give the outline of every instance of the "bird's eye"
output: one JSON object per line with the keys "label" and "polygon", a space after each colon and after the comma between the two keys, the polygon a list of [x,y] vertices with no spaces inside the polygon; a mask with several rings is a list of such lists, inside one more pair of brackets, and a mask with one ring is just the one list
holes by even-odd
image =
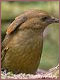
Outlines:
{"label": "bird's eye", "polygon": [[43,16],[42,21],[46,21],[48,18],[49,17],[44,17]]}

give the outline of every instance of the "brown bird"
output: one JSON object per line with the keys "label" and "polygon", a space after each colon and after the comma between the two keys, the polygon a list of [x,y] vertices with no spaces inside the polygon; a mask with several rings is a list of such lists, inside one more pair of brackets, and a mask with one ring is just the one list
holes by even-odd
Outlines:
{"label": "brown bird", "polygon": [[33,73],[33,75],[36,71],[39,65],[41,57],[43,45],[43,32],[46,27],[50,24],[54,23],[58,23],[59,21],[58,19],[54,18],[47,13],[47,12],[39,10],[30,10],[25,12],[19,16],[15,18],[15,20],[11,23],[6,32],[6,34],[5,38],[2,43],[2,61],[1,59],[2,63],[2,68],[4,69],[8,69],[6,70],[11,71],[15,73]]}

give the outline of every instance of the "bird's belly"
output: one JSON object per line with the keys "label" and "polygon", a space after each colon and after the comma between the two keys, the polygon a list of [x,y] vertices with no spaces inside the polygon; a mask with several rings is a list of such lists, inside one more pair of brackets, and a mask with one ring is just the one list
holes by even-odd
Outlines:
{"label": "bird's belly", "polygon": [[27,39],[29,38],[25,39],[22,39],[22,41],[20,40],[18,41],[14,40],[14,37],[13,39],[13,43],[11,40],[10,45],[8,51],[6,53],[5,58],[3,62],[3,68],[5,68],[9,70],[10,72],[10,70],[16,73],[22,72],[23,73],[35,73],[38,67],[40,61],[42,50],[42,39],[40,38],[33,38]]}

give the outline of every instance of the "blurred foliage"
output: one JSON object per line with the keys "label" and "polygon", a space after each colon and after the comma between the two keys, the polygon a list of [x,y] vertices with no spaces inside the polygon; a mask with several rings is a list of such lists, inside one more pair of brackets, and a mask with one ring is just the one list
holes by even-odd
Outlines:
{"label": "blurred foliage", "polygon": [[[15,1],[11,2],[13,1],[7,2],[2,1],[1,8],[1,19],[2,25],[1,29],[2,35],[1,33],[2,37],[2,41],[5,35],[6,30],[9,25],[14,19],[15,17],[19,15],[23,12],[30,9],[34,9],[45,10],[46,11],[53,16],[56,16],[54,17],[59,18],[59,2],[57,1],[47,1],[33,2],[18,2],[20,1],[13,2]],[[57,65],[59,62],[59,24],[51,24],[48,28],[48,30],[47,28],[44,34],[45,35],[44,39],[44,42],[42,56],[41,61],[39,67],[44,69],[48,69],[52,67]]]}

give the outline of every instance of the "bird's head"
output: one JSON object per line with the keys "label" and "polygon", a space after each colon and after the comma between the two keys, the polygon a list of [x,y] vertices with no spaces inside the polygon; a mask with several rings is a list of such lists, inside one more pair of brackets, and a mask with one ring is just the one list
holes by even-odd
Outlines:
{"label": "bird's head", "polygon": [[29,28],[27,29],[31,28],[37,30],[35,29],[39,29],[43,31],[44,31],[45,28],[49,25],[53,23],[59,23],[59,19],[56,18],[51,16],[50,14],[45,11],[39,10],[31,10],[27,11],[24,13],[25,17],[24,18],[28,19],[22,24],[24,25],[19,28]]}
{"label": "bird's head", "polygon": [[41,12],[43,13],[40,13],[40,22],[43,26],[41,27],[45,27],[44,28],[53,23],[59,23],[59,19],[56,18],[52,16],[45,12]]}
{"label": "bird's head", "polygon": [[[34,14],[33,16],[35,15],[36,18],[34,18],[39,20],[35,20],[36,21],[36,23],[39,23],[37,25],[39,24],[40,26],[38,26],[40,28],[42,29],[42,31],[44,31],[44,29],[49,25],[54,23],[59,23],[59,19],[58,19],[52,16],[53,16],[46,12],[47,11],[37,10],[35,13],[31,13]],[[33,11],[34,12],[34,11]],[[37,27],[37,26],[36,27]]]}

